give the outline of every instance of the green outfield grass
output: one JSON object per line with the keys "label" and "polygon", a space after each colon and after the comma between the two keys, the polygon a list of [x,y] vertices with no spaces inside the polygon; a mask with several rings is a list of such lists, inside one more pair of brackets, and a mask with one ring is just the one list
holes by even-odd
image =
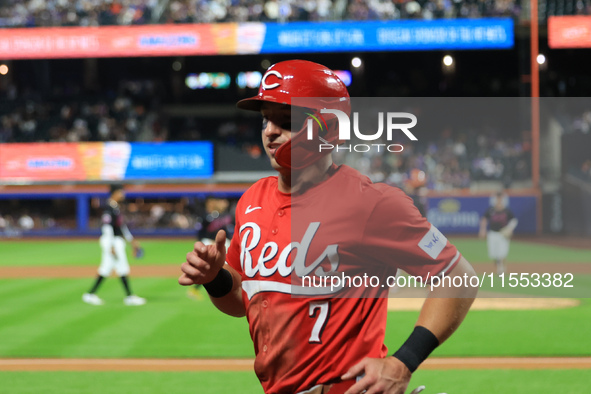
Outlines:
{"label": "green outfield grass", "polygon": [[481,296],[486,293],[489,297],[492,291],[494,294],[510,296],[513,297],[518,295],[536,297],[543,297],[586,298],[591,298],[591,275],[578,273],[567,276],[558,273],[544,274],[537,277],[538,282],[535,282],[535,288],[532,274],[523,273],[525,278],[530,282],[523,280],[522,285],[518,285],[521,274],[515,273],[512,275],[509,273],[505,274],[504,280],[493,274],[492,279],[489,273],[494,271],[492,264],[484,281],[484,285],[480,288]]}
{"label": "green outfield grass", "polygon": [[[132,287],[136,293],[147,298],[149,303],[141,307],[127,307],[122,304],[123,293],[120,282],[111,277],[98,292],[107,304],[98,308],[82,303],[81,294],[91,286],[93,278],[75,279],[0,279],[0,357],[121,358],[249,358],[254,356],[246,320],[229,317],[217,311],[207,299],[196,301],[187,297],[187,289],[178,285],[176,278],[134,278],[132,270]],[[591,356],[591,342],[588,337],[591,327],[591,299],[581,299],[581,306],[555,310],[507,311],[472,311],[455,335],[434,352],[434,356]],[[253,372],[0,372],[0,393],[151,393],[248,394],[263,393]],[[425,394],[448,393],[460,394],[487,393],[553,394],[582,393],[588,391],[589,370],[464,370],[424,371],[418,370],[410,386],[427,385]],[[0,266],[97,266],[100,256],[97,240],[0,241]],[[591,251],[520,242],[512,242],[511,263],[558,262],[591,262]],[[131,260],[132,265],[179,265],[194,242],[190,239],[176,240],[146,240],[142,242],[147,254],[143,260]],[[385,343],[393,350],[406,339],[418,316],[418,312],[389,312]],[[453,241],[470,262],[488,263],[485,244],[483,240],[459,238]],[[591,288],[591,275],[577,275],[575,285]],[[561,295],[584,297],[589,295],[569,291]]]}
{"label": "green outfield grass", "polygon": [[69,393],[76,394],[89,394],[93,393],[108,394],[160,394],[183,393],[212,394],[262,394],[262,389],[254,372],[4,372],[0,371],[0,380],[2,387],[7,393],[16,394],[32,393],[59,394]]}
{"label": "green outfield grass", "polygon": [[[578,307],[550,310],[504,311],[473,311],[469,313],[461,327],[445,344],[435,350],[432,356],[456,356],[460,357],[485,356],[591,356],[591,341],[587,335],[591,330],[591,300],[585,298]],[[391,349],[398,349],[412,330],[419,312],[389,312],[385,343]],[[568,337],[568,341],[561,339]]]}
{"label": "green outfield grass", "polygon": [[[17,266],[94,265],[98,265],[100,258],[100,249],[97,240],[37,240],[10,242],[12,241],[0,241],[0,266]],[[549,245],[518,241],[512,241],[509,259],[509,263],[550,263],[554,262],[563,263],[591,263],[591,250],[573,249]],[[145,257],[139,260],[131,259],[131,263],[135,265],[148,265],[157,264],[161,265],[178,264],[185,260],[186,253],[192,250],[194,240],[188,239],[152,239],[140,240],[145,250]],[[451,240],[469,261],[475,263],[489,262],[485,240],[471,238],[452,238]]]}
{"label": "green outfield grass", "polygon": [[[33,240],[10,242],[12,241],[0,241],[0,266],[62,266],[66,265],[81,266],[98,265],[100,261],[100,250],[98,239],[86,240],[69,240],[58,239],[54,240]],[[131,248],[128,244],[127,249],[130,263],[134,265],[161,265],[180,264],[185,260],[187,252],[191,251],[194,243],[194,239],[187,239],[145,240],[139,239],[145,252],[144,258],[134,260],[131,256]]]}
{"label": "green outfield grass", "polygon": [[[568,248],[559,246],[513,240],[510,245],[510,250],[508,259],[509,263],[591,263],[591,249],[582,249]],[[474,263],[489,262],[487,251],[486,241],[474,238],[456,238],[450,237],[450,240],[469,261]]]}
{"label": "green outfield grass", "polygon": [[[137,393],[148,394],[190,393],[207,394],[261,394],[262,390],[254,374],[247,372],[0,372],[0,380],[4,391],[13,394],[33,393],[56,394],[70,393],[83,394],[99,393],[104,394],[133,394]],[[579,394],[588,392],[589,376],[586,370],[465,370],[423,371],[419,369],[412,378],[410,388],[426,385],[425,394],[445,393],[462,394],[491,394],[508,393],[531,394]]]}
{"label": "green outfield grass", "polygon": [[131,283],[134,292],[149,299],[147,305],[139,307],[128,307],[123,305],[123,290],[119,279],[109,278],[98,292],[107,304],[100,307],[83,304],[80,296],[91,286],[93,278],[83,279],[22,279],[0,280],[0,357],[221,357],[253,357],[253,351],[246,320],[233,318],[218,312],[208,300],[194,301],[186,296],[187,289],[179,285],[174,278],[132,278]]}
{"label": "green outfield grass", "polygon": [[419,369],[413,376],[410,387],[414,388],[420,385],[425,385],[427,389],[421,393],[428,394],[442,393],[457,394],[569,394],[581,394],[589,391],[589,371],[585,370],[459,370],[437,371],[423,371]]}
{"label": "green outfield grass", "polygon": [[[147,305],[140,307],[127,307],[122,304],[123,293],[120,282],[114,278],[107,280],[98,294],[106,300],[106,305],[99,307],[82,304],[81,295],[91,284],[92,279],[0,279],[0,357],[113,357],[117,358],[146,357],[200,358],[205,357],[240,358],[254,356],[246,320],[229,317],[217,311],[208,300],[195,301],[187,297],[186,289],[178,285],[175,278],[132,278],[132,286],[136,293],[149,299]],[[459,330],[445,345],[435,351],[435,355],[444,356],[591,355],[591,343],[587,337],[591,329],[591,300],[584,299],[580,306],[566,309],[535,311],[472,311]],[[406,338],[418,316],[418,312],[389,312],[386,344],[392,349],[398,347]]]}

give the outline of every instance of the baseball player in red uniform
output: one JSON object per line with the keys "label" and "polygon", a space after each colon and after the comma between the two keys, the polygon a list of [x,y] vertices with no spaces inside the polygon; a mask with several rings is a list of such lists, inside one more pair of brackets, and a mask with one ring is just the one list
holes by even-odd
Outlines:
{"label": "baseball player in red uniform", "polygon": [[[371,290],[340,289],[347,295],[303,287],[302,276],[323,273],[346,273],[353,276],[369,272],[385,277],[394,274],[399,268],[425,279],[438,275],[459,276],[475,274],[471,266],[437,229],[422,217],[410,198],[398,189],[382,184],[375,184],[352,168],[333,165],[330,153],[321,154],[304,139],[306,119],[301,123],[293,121],[294,110],[303,113],[330,107],[350,112],[349,96],[346,87],[330,69],[301,59],[276,63],[265,72],[257,96],[238,102],[238,108],[262,112],[263,120],[262,139],[265,150],[278,176],[261,179],[245,192],[237,206],[234,236],[227,251],[224,245],[226,237],[222,230],[217,234],[214,245],[195,244],[181,268],[181,285],[204,284],[214,305],[224,313],[238,317],[247,316],[256,354],[255,371],[266,394],[291,393],[404,393],[414,371],[433,350],[453,333],[468,312],[476,291],[471,288],[453,289],[444,296],[438,289],[433,290],[423,306],[416,326],[403,346],[392,357],[384,344],[388,301],[381,287]],[[335,120],[328,119],[321,141],[337,142]],[[294,97],[310,99],[303,110],[290,106]]]}

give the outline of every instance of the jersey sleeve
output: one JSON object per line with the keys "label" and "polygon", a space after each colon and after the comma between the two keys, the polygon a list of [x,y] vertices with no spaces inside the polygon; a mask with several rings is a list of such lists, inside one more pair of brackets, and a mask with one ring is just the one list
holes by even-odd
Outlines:
{"label": "jersey sleeve", "polygon": [[488,208],[484,214],[483,217],[484,218],[488,220],[490,220],[491,212],[491,208]]}
{"label": "jersey sleeve", "polygon": [[134,238],[133,237],[126,224],[122,224],[124,225],[121,225],[121,229],[123,236],[127,242],[132,242]]}
{"label": "jersey sleeve", "polygon": [[395,268],[399,268],[414,276],[420,276],[424,279],[449,272],[459,260],[460,254],[454,245],[433,225],[425,219],[414,205],[412,199],[399,189],[389,188],[378,201],[367,221],[364,232],[363,243],[371,258],[382,264],[386,264]]}
{"label": "jersey sleeve", "polygon": [[114,220],[112,210],[111,210],[107,208],[103,212],[101,219],[102,224],[105,225],[113,226]]}

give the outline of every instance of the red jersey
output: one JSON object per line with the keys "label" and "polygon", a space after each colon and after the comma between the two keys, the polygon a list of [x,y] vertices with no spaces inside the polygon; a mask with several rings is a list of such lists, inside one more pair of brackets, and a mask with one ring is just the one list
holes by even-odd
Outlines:
{"label": "red jersey", "polygon": [[387,289],[378,288],[374,297],[339,297],[333,294],[306,296],[307,292],[318,290],[301,286],[300,276],[341,273],[360,275],[369,272],[384,279],[400,268],[412,275],[425,278],[451,270],[460,257],[455,247],[434,227],[422,217],[410,198],[400,190],[383,184],[372,184],[368,178],[347,166],[339,166],[327,180],[296,197],[278,191],[278,178],[272,177],[261,179],[245,192],[236,207],[236,228],[227,256],[227,263],[241,274],[244,305],[256,354],[255,371],[266,393],[270,394],[299,392],[320,384],[338,382],[341,375],[365,357],[383,357],[388,354],[384,341],[387,311]]}

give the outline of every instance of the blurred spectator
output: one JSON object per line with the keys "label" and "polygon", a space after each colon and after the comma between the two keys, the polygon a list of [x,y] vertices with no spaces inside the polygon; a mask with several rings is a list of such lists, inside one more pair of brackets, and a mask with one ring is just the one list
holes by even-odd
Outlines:
{"label": "blurred spectator", "polygon": [[35,223],[32,217],[25,213],[19,218],[18,223],[19,227],[23,230],[27,231],[32,229],[35,227]]}
{"label": "blurred spectator", "polygon": [[9,215],[4,216],[0,215],[0,237],[16,237],[20,236],[21,232],[14,224],[13,218]]}
{"label": "blurred spectator", "polygon": [[583,112],[583,114],[575,118],[572,123],[572,127],[566,129],[566,132],[580,132],[584,134],[587,134],[591,132],[591,110]]}

